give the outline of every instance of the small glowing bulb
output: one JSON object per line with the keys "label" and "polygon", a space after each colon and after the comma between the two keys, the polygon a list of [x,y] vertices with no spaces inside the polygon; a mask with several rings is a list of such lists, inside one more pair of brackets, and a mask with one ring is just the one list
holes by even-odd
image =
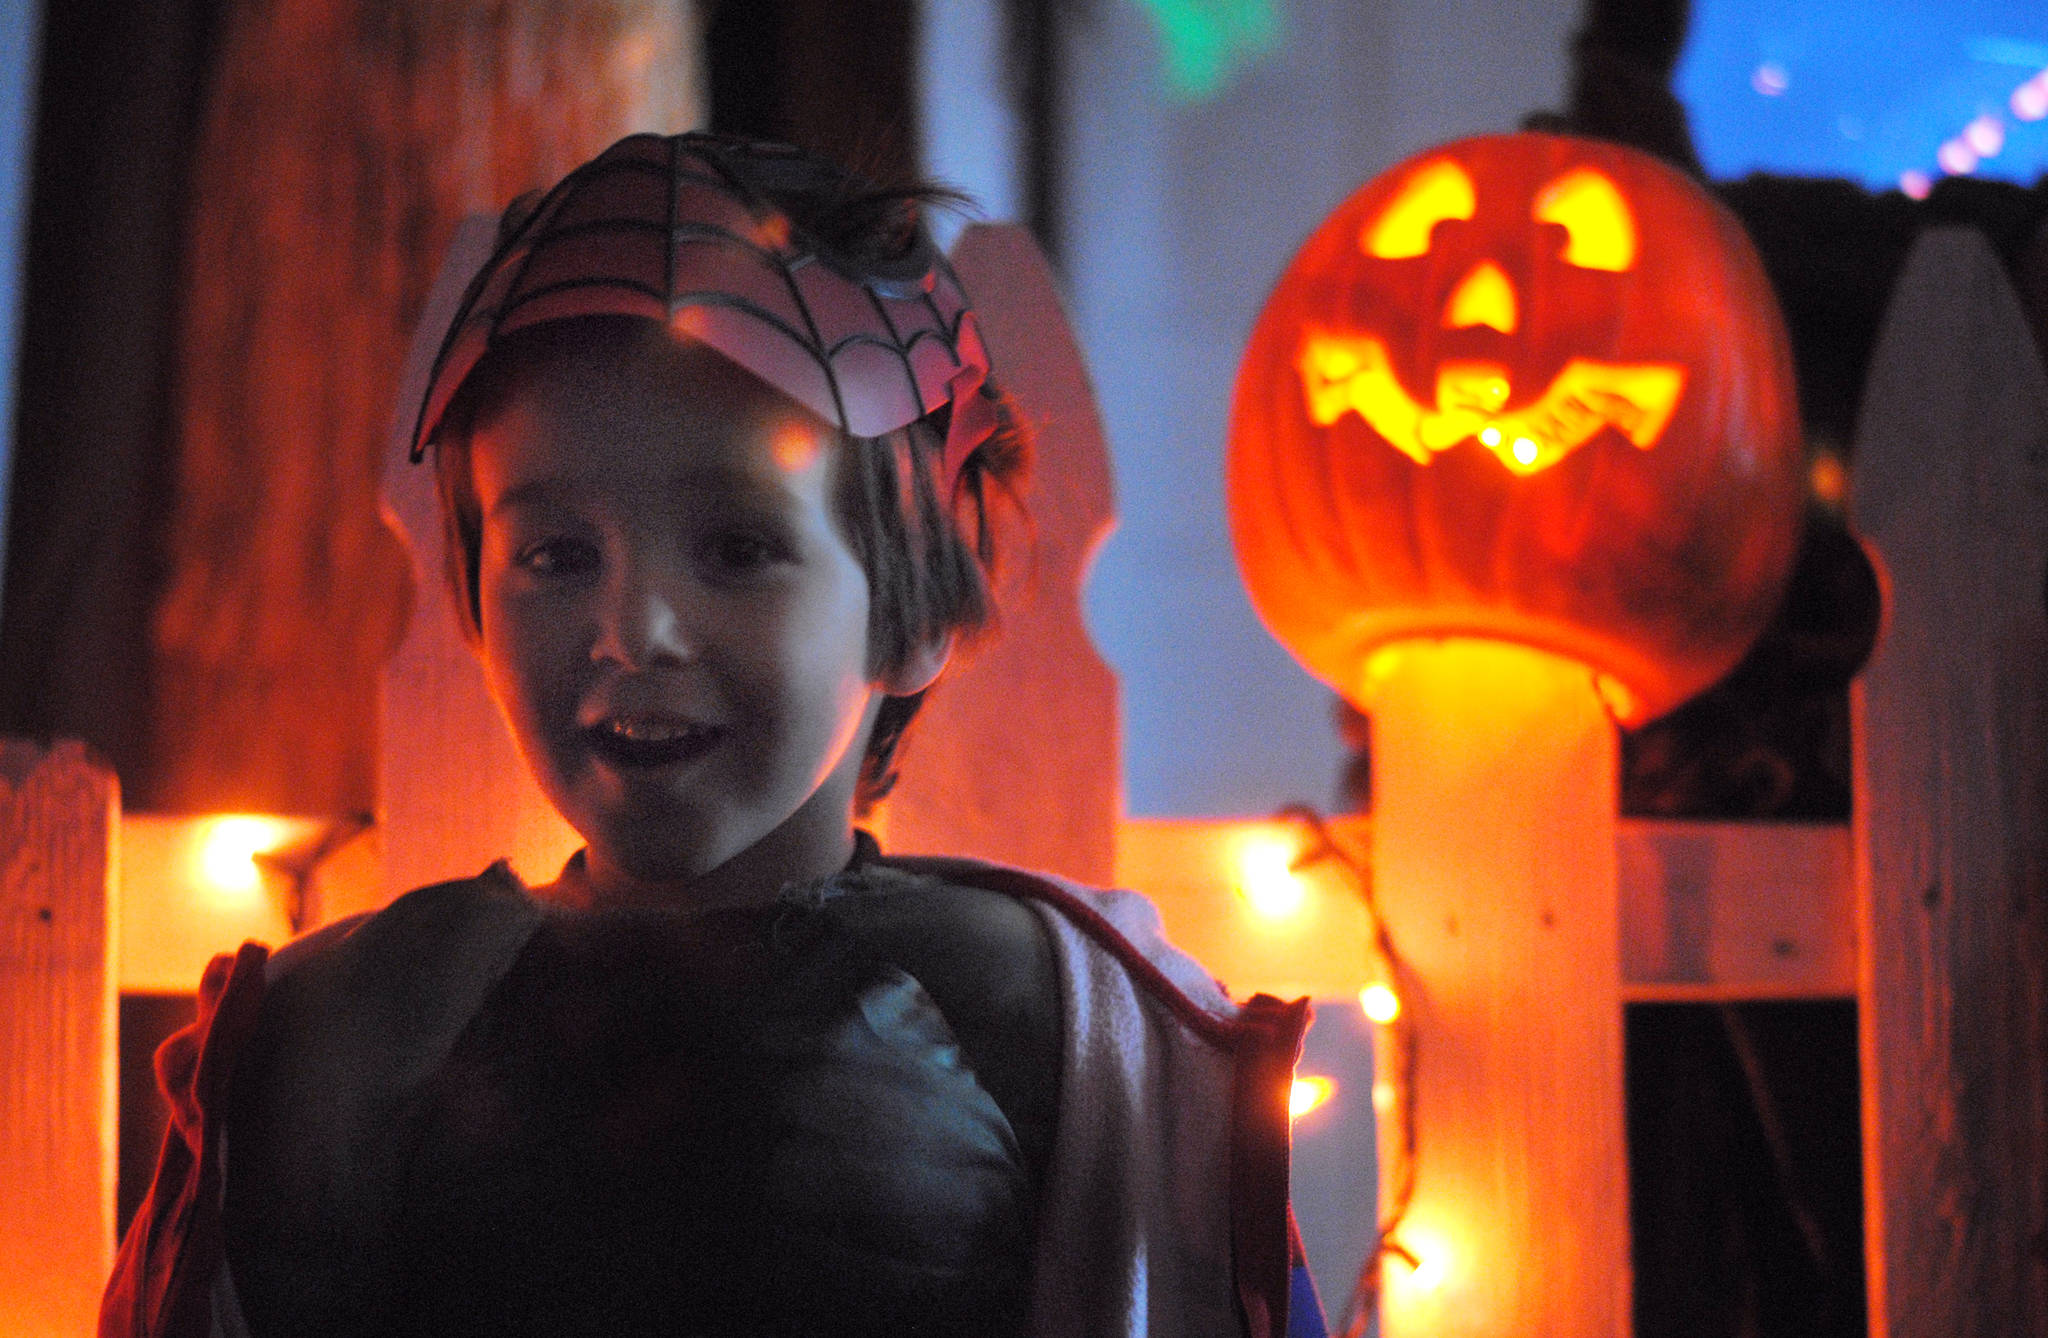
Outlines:
{"label": "small glowing bulb", "polygon": [[2048,82],[2038,75],[2016,87],[2010,98],[2010,108],[2016,119],[2027,122],[2039,121],[2048,116]]}
{"label": "small glowing bulb", "polygon": [[1392,1022],[1400,1016],[1401,1006],[1399,998],[1393,989],[1384,984],[1376,983],[1362,988],[1359,996],[1361,1007],[1366,1017],[1376,1023],[1384,1025]]}
{"label": "small glowing bulb", "polygon": [[1374,1108],[1377,1115],[1385,1117],[1395,1108],[1396,1092],[1393,1084],[1386,1082],[1376,1082],[1372,1090],[1372,1099]]}
{"label": "small glowing bulb", "polygon": [[1385,684],[1401,666],[1405,653],[1401,645],[1382,646],[1368,657],[1364,673],[1364,693],[1368,697]]}
{"label": "small glowing bulb", "polygon": [[1597,672],[1594,676],[1594,687],[1597,695],[1616,719],[1625,724],[1633,722],[1640,705],[1633,692],[1619,680],[1607,674]]}
{"label": "small glowing bulb", "polygon": [[1538,454],[1537,442],[1528,437],[1517,437],[1512,444],[1512,452],[1516,461],[1524,465],[1534,464]]}
{"label": "small glowing bulb", "polygon": [[1416,1263],[1409,1280],[1412,1287],[1419,1291],[1435,1291],[1447,1277],[1448,1266],[1440,1250],[1433,1250],[1416,1256]]}
{"label": "small glowing bulb", "polygon": [[1915,169],[1901,173],[1899,184],[1901,192],[1909,198],[1916,200],[1925,200],[1931,192],[1932,181],[1926,172]]}
{"label": "small glowing bulb", "polygon": [[1787,91],[1790,82],[1789,73],[1784,66],[1775,62],[1766,62],[1756,68],[1751,77],[1751,86],[1760,96],[1777,97]]}
{"label": "small glowing bulb", "polygon": [[1291,867],[1294,855],[1292,846],[1280,838],[1250,840],[1239,850],[1239,890],[1254,912],[1265,918],[1283,921],[1299,914],[1306,905],[1306,888]]}
{"label": "small glowing bulb", "polygon": [[1994,157],[2000,153],[2004,145],[2005,133],[2003,123],[1995,116],[1987,114],[1978,117],[1969,123],[1963,132],[1962,138],[1980,158]]}
{"label": "small glowing bulb", "polygon": [[1944,171],[1951,175],[1966,175],[1972,173],[1978,165],[1978,156],[1971,146],[1958,138],[1943,142],[1937,154],[1937,160]]}
{"label": "small glowing bulb", "polygon": [[1334,1094],[1335,1086],[1330,1079],[1319,1076],[1308,1076],[1294,1079],[1291,1089],[1289,1107],[1290,1119],[1298,1119],[1320,1106]]}
{"label": "small glowing bulb", "polygon": [[261,817],[236,815],[217,818],[207,826],[201,838],[198,860],[203,878],[218,891],[239,894],[253,893],[261,887],[262,875],[255,858],[276,848],[281,836],[277,824]]}
{"label": "small glowing bulb", "polygon": [[1479,439],[1484,445],[1490,448],[1498,446],[1502,439],[1502,433],[1498,427],[1489,425],[1479,433]]}
{"label": "small glowing bulb", "polygon": [[1842,459],[1831,453],[1822,453],[1815,456],[1810,467],[1809,478],[1810,490],[1816,499],[1829,505],[1839,505],[1844,499],[1847,489],[1847,471]]}

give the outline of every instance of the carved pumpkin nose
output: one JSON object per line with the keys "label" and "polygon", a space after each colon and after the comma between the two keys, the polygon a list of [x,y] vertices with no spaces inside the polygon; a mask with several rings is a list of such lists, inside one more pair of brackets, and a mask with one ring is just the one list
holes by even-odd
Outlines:
{"label": "carved pumpkin nose", "polygon": [[1518,306],[1512,285],[1501,269],[1491,261],[1482,261],[1461,280],[1449,298],[1442,319],[1444,329],[1458,329],[1486,326],[1505,334],[1514,332],[1518,324]]}

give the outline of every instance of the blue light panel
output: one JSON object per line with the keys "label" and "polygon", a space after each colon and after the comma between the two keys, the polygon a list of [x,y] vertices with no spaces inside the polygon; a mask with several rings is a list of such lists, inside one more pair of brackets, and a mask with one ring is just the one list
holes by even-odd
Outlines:
{"label": "blue light panel", "polygon": [[1903,188],[1916,195],[1948,171],[2031,184],[2048,173],[2048,5],[2039,0],[1950,0],[1910,3],[1899,0],[1693,0],[1691,28],[1674,84],[1688,111],[1699,153],[1712,177],[1731,180],[1753,172],[1850,178],[1875,189]]}

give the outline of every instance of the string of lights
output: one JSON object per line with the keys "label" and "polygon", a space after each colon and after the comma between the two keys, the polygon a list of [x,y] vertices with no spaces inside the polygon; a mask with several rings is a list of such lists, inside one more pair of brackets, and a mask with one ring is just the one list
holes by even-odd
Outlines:
{"label": "string of lights", "polygon": [[1296,874],[1321,865],[1335,867],[1358,899],[1366,915],[1366,986],[1360,990],[1360,1006],[1376,1027],[1374,1109],[1382,1130],[1380,1180],[1388,1191],[1380,1195],[1374,1245],[1364,1259],[1343,1312],[1342,1338],[1361,1338],[1378,1309],[1383,1261],[1391,1255],[1419,1273],[1425,1264],[1401,1239],[1400,1230],[1415,1192],[1417,1157],[1415,1078],[1418,1046],[1414,1016],[1403,1002],[1412,978],[1382,915],[1368,859],[1339,841],[1322,814],[1308,804],[1294,803],[1280,808],[1275,817],[1301,825],[1307,838],[1288,866]]}
{"label": "string of lights", "polygon": [[[1943,142],[1935,155],[1942,175],[1957,176],[1973,174],[1985,159],[1995,158],[2005,147],[2008,130],[2006,118],[1996,111],[1983,111],[1954,135]],[[2016,122],[2037,122],[2048,117],[2048,67],[2015,86],[2007,101],[2007,110]],[[1933,176],[1925,170],[1911,169],[1900,175],[1900,191],[1914,199],[1925,199],[1932,190]]]}

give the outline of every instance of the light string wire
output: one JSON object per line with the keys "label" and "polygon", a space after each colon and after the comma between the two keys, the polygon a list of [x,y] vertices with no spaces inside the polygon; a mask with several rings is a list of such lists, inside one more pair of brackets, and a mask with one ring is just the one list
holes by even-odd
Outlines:
{"label": "light string wire", "polygon": [[1393,1153],[1379,1169],[1379,1181],[1391,1188],[1373,1208],[1378,1215],[1373,1247],[1364,1258],[1345,1307],[1341,1338],[1362,1338],[1378,1310],[1383,1284],[1383,1263],[1389,1255],[1416,1269],[1420,1262],[1398,1235],[1414,1197],[1417,1169],[1417,1133],[1415,1083],[1419,1040],[1410,1000],[1416,997],[1414,976],[1397,949],[1379,905],[1369,857],[1340,843],[1324,815],[1307,803],[1285,804],[1275,816],[1304,827],[1309,839],[1288,866],[1295,874],[1325,864],[1338,870],[1363,908],[1368,922],[1365,949],[1368,979],[1392,988],[1399,1005],[1392,1018],[1378,1024],[1375,1049],[1375,1081],[1392,1087],[1391,1101],[1373,1101],[1377,1125],[1393,1120],[1391,1135],[1378,1140],[1382,1154]]}

